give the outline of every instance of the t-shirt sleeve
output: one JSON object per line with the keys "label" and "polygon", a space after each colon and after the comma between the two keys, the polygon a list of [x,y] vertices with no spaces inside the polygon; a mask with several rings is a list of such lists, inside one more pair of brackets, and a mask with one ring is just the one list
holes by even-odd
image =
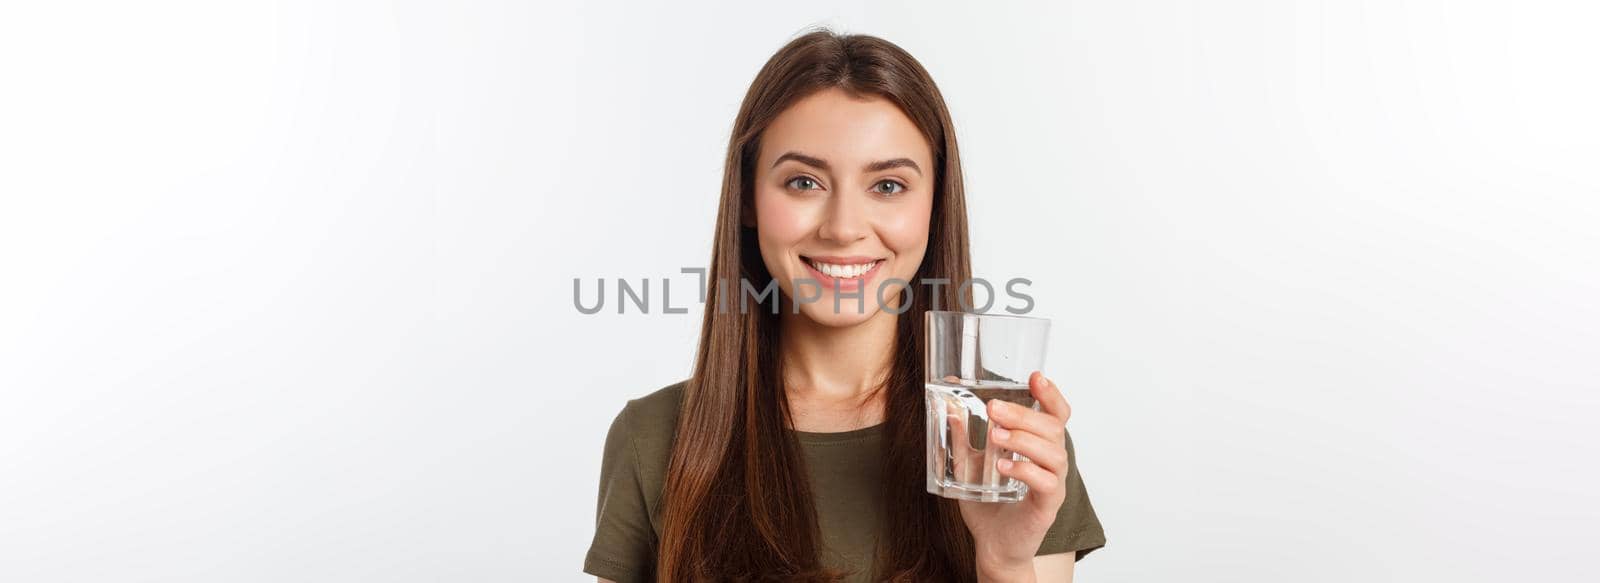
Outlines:
{"label": "t-shirt sleeve", "polygon": [[584,563],[583,572],[621,583],[644,582],[653,578],[655,537],[640,478],[637,451],[633,441],[630,403],[617,415],[609,428],[603,451],[597,503],[595,533]]}
{"label": "t-shirt sleeve", "polygon": [[1066,496],[1053,524],[1048,530],[1036,555],[1056,554],[1075,551],[1077,561],[1091,552],[1104,546],[1106,541],[1104,532],[1091,504],[1081,475],[1076,464],[1077,458],[1069,432],[1065,441],[1069,456],[1069,471],[1066,480]]}

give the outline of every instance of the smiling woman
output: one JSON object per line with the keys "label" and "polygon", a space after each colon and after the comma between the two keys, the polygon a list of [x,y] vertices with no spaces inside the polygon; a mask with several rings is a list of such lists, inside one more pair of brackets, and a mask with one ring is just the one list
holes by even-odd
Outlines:
{"label": "smiling woman", "polygon": [[926,71],[904,50],[880,38],[820,31],[801,36],[780,49],[757,75],[742,103],[730,140],[708,279],[722,288],[778,286],[768,310],[706,309],[693,377],[628,402],[610,427],[602,460],[596,530],[583,570],[613,581],[781,580],[786,581],[1071,581],[1074,561],[1105,544],[1104,533],[1087,496],[1064,425],[1070,410],[1054,383],[1035,373],[1028,388],[1047,409],[993,410],[994,436],[1028,459],[998,466],[1000,473],[1027,482],[1031,492],[1022,503],[985,505],[928,495],[924,482],[923,315],[935,305],[958,305],[956,285],[913,294],[912,281],[964,282],[970,277],[965,200],[955,133],[942,97]]}
{"label": "smiling woman", "polygon": [[870,290],[872,281],[912,280],[925,254],[933,199],[933,180],[920,170],[932,165],[932,149],[915,124],[895,104],[881,97],[851,94],[837,87],[830,87],[803,98],[784,110],[762,134],[756,168],[753,217],[747,213],[743,226],[755,229],[762,259],[786,297],[797,298],[796,283],[810,277],[819,282],[824,301],[801,303],[801,310],[813,321],[842,326],[869,316],[866,293],[841,297],[848,309],[835,310],[830,294]]}

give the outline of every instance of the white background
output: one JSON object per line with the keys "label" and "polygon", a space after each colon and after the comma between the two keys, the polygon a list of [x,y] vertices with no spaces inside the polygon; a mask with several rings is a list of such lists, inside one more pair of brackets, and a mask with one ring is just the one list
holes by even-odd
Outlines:
{"label": "white background", "polygon": [[599,455],[605,427],[626,401],[688,376],[700,316],[659,313],[579,315],[572,302],[572,278],[674,279],[674,305],[684,305],[696,281],[677,269],[706,263],[727,132],[746,87],[769,54],[809,24],[880,35],[907,48],[935,75],[954,114],[965,162],[978,276],[1032,278],[1038,314],[1055,320],[1049,369],[1068,390],[1081,468],[1111,542],[1079,566],[1080,581],[1409,581],[1592,580],[1600,403],[1600,82],[1595,10],[1580,2],[1064,2],[1045,6],[822,3],[534,7],[524,2],[8,3],[0,15],[0,581],[576,581],[592,528]]}

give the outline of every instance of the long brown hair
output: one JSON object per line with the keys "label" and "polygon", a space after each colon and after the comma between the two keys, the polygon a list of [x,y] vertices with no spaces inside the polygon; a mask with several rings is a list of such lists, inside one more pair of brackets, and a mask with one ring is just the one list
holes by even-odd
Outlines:
{"label": "long brown hair", "polygon": [[[657,581],[726,580],[827,581],[840,577],[819,564],[820,539],[803,457],[793,435],[778,354],[779,318],[765,302],[742,311],[741,277],[760,291],[772,280],[760,256],[753,229],[742,225],[741,218],[752,211],[754,168],[762,133],[779,114],[796,101],[819,90],[836,87],[853,95],[882,97],[896,104],[919,128],[934,152],[935,190],[927,250],[914,280],[941,278],[956,284],[969,279],[970,268],[962,175],[952,121],[942,97],[927,71],[908,52],[880,38],[819,30],[797,37],[770,57],[749,88],[731,131],[708,280],[725,295],[710,288],[693,375],[686,386],[663,490],[662,534],[657,559]],[[884,386],[887,438],[883,490],[886,507],[873,579],[904,581],[975,581],[973,543],[954,501],[927,494],[924,489],[923,315],[934,302],[945,309],[956,304],[956,286],[912,287],[909,307],[898,318],[892,367]]]}

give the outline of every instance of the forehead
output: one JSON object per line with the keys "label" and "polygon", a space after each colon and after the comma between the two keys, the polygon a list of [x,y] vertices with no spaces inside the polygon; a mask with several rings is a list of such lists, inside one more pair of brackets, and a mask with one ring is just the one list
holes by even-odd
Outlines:
{"label": "forehead", "polygon": [[877,96],[852,96],[839,89],[830,88],[802,98],[780,114],[763,133],[759,153],[760,168],[765,169],[779,156],[788,151],[795,151],[822,158],[847,169],[858,169],[862,165],[875,161],[903,157],[910,158],[926,169],[931,167],[932,152],[925,138],[910,118],[891,101]]}

